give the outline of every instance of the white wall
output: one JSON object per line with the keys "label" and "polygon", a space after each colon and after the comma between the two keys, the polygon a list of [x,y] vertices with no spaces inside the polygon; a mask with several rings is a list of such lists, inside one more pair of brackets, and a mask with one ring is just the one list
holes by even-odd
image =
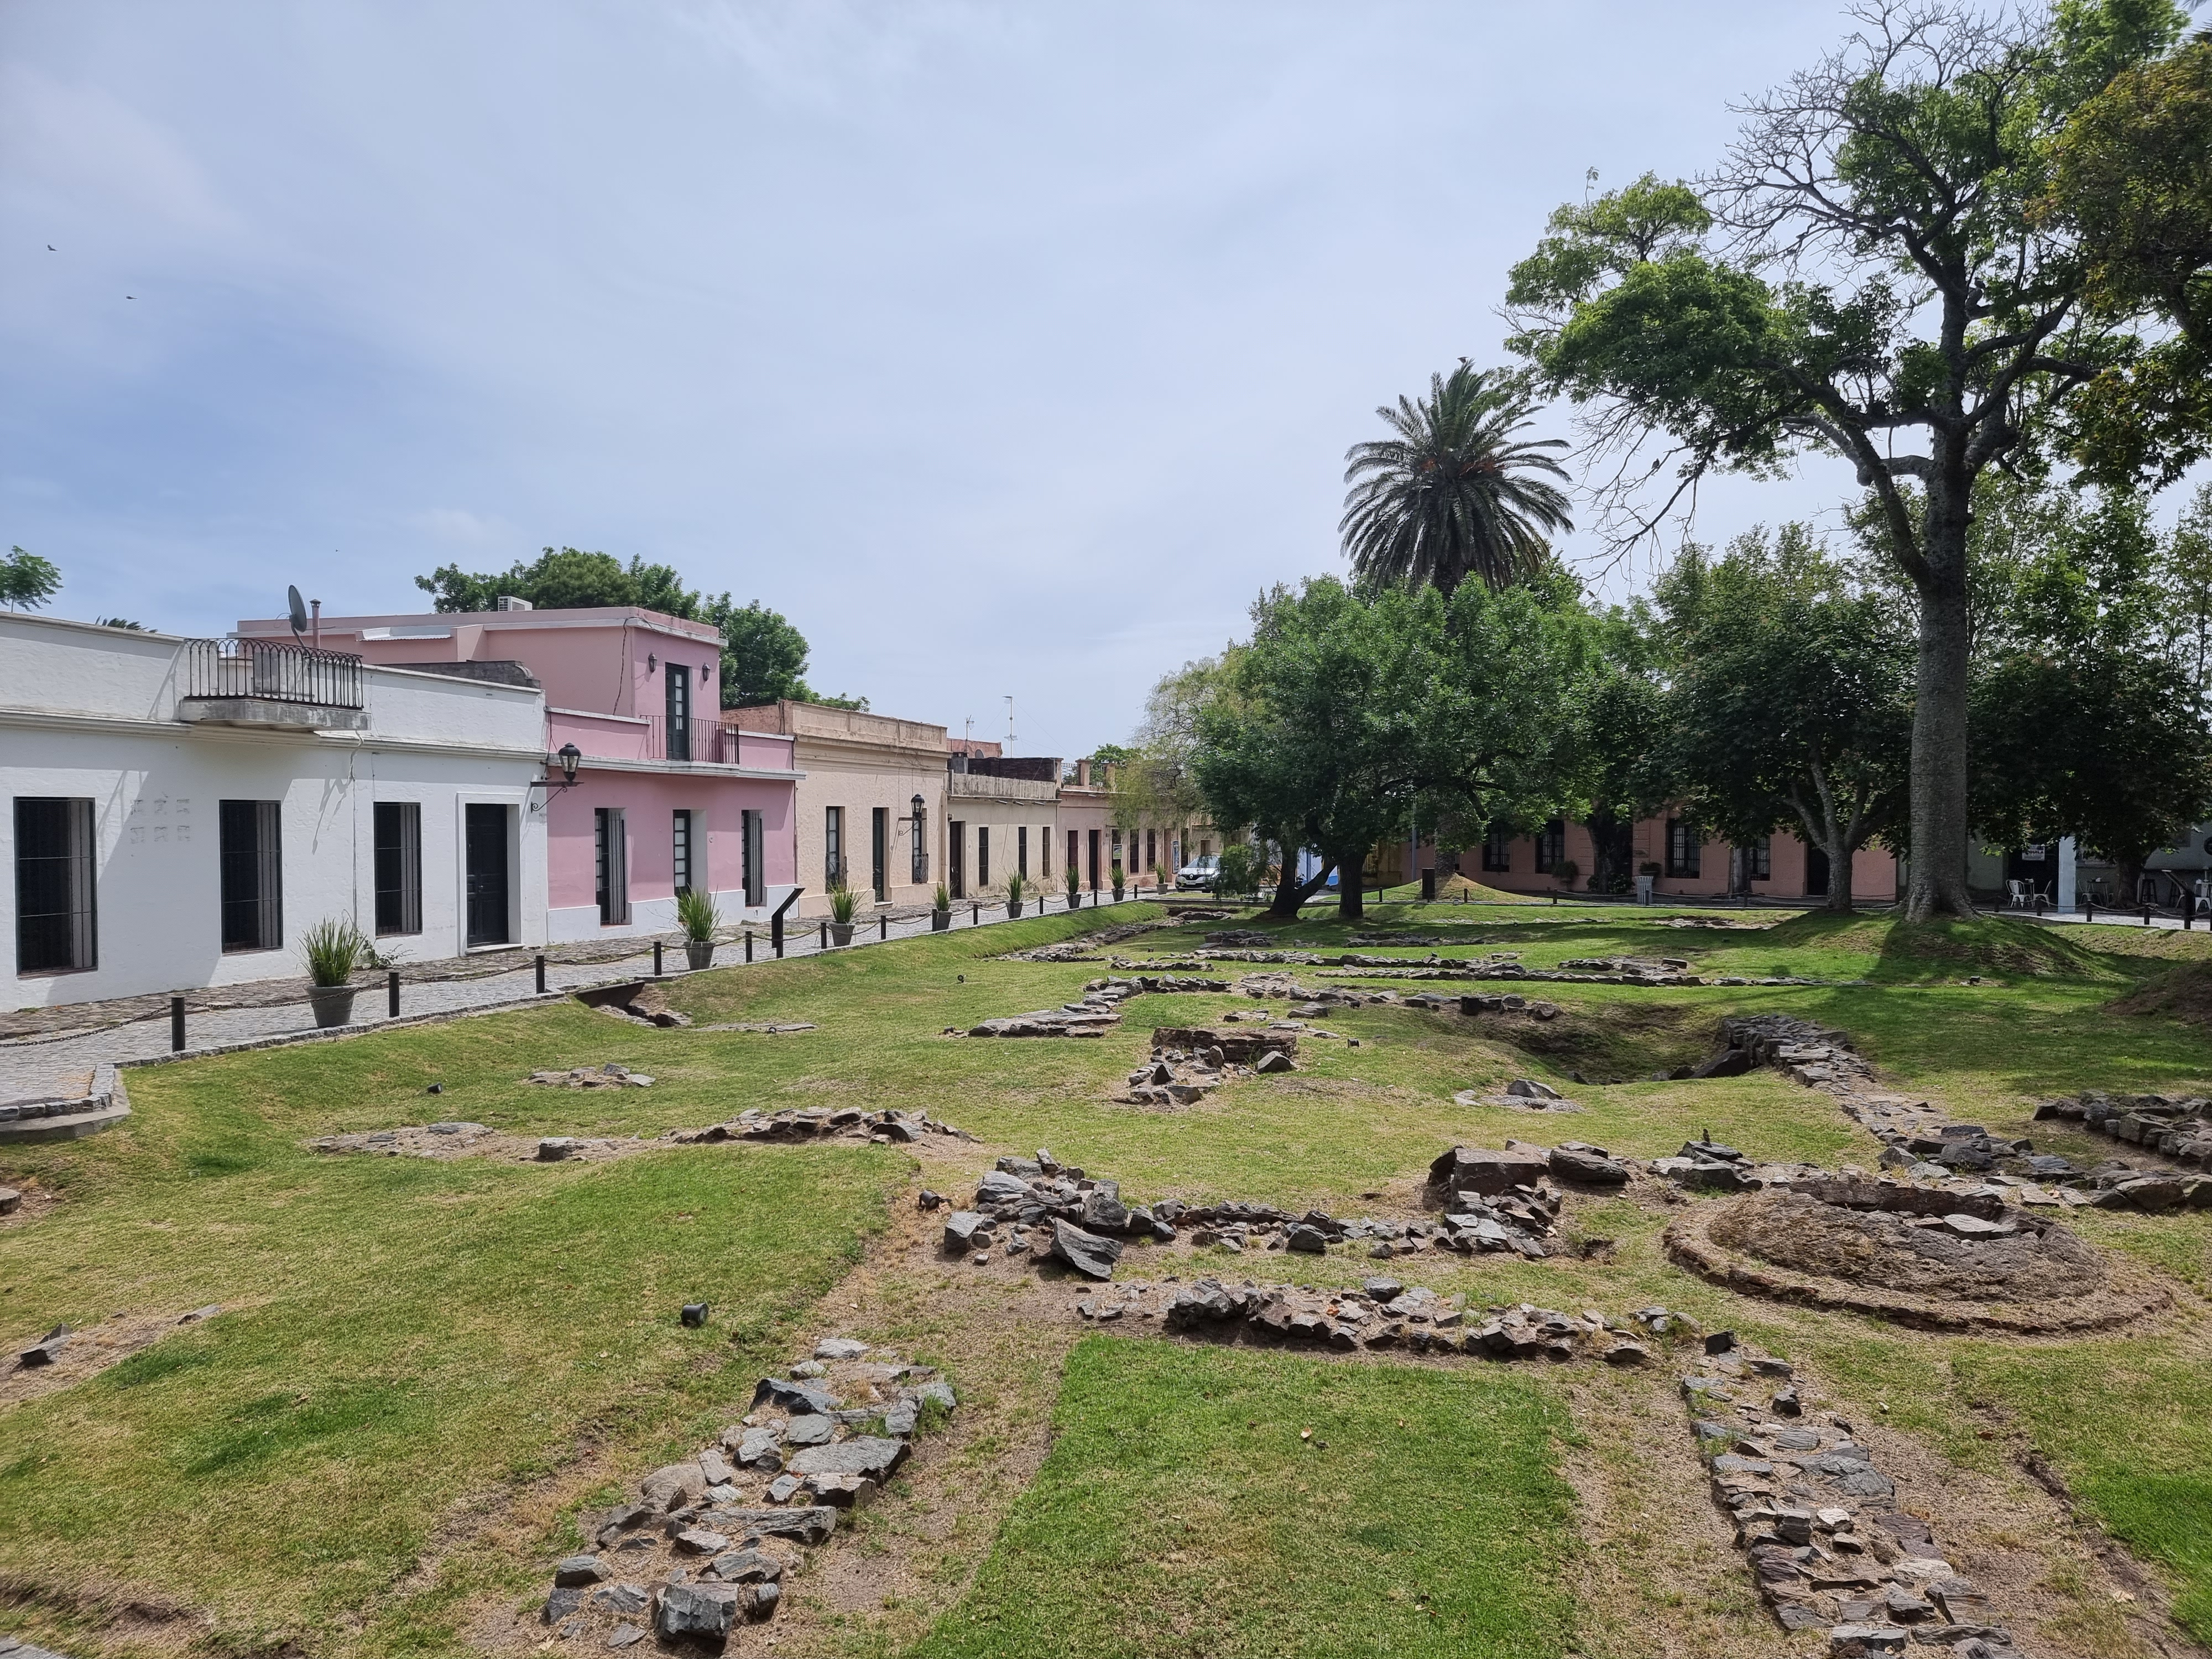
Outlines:
{"label": "white wall", "polygon": [[[14,617],[0,619],[0,1006],[40,1006],[301,975],[298,937],[324,916],[346,916],[374,929],[374,806],[378,800],[416,800],[422,807],[422,933],[380,941],[410,961],[452,957],[465,949],[462,805],[493,802],[512,809],[508,925],[515,944],[543,943],[547,896],[543,793],[527,786],[542,771],[543,704],[535,691],[393,671],[366,672],[370,732],[335,734],[185,725],[173,721],[173,668],[180,641]],[[95,804],[96,968],[25,976],[16,970],[14,799],[21,795],[88,798]],[[276,951],[224,953],[221,942],[218,803],[226,799],[280,800],[283,945]]]}

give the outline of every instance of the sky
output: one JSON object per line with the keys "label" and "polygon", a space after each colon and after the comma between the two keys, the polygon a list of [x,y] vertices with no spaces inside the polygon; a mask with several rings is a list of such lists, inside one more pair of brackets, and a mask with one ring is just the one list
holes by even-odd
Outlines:
{"label": "sky", "polygon": [[[336,614],[428,608],[412,578],[446,563],[497,571],[553,544],[674,564],[694,586],[766,603],[805,633],[817,690],[869,696],[875,710],[1004,738],[1012,696],[1015,753],[1076,756],[1128,738],[1158,678],[1243,633],[1252,599],[1271,584],[1345,570],[1337,539],[1345,449],[1382,431],[1374,410],[1466,357],[1502,362],[1505,277],[1559,204],[1652,171],[1685,176],[1718,159],[1740,100],[1814,61],[1845,28],[1828,3],[1141,3],[659,0],[317,0],[316,4],[9,0],[0,5],[0,534],[62,568],[54,613],[208,635],[282,611],[288,581]],[[1832,511],[1850,492],[1839,467],[1815,462],[1794,480],[1708,489],[1698,538]],[[1635,582],[1583,531],[1565,549],[1611,595]]]}

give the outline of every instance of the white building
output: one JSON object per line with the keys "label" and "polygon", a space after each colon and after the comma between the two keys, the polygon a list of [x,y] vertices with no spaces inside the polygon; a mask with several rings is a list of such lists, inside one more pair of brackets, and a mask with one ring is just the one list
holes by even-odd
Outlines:
{"label": "white building", "polygon": [[23,615],[0,615],[0,842],[9,878],[0,881],[0,1006],[45,1006],[301,975],[300,933],[324,917],[350,917],[393,955],[414,961],[544,941],[546,911],[544,696],[534,686],[363,665],[356,658],[264,641],[190,640]]}

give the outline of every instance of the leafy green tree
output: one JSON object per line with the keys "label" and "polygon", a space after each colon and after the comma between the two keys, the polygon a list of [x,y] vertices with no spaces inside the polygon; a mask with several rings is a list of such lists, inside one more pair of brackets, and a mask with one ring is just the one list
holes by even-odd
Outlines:
{"label": "leafy green tree", "polygon": [[1852,910],[1851,856],[1872,838],[1898,835],[1904,815],[1909,771],[1912,649],[1897,605],[1889,595],[1852,584],[1845,565],[1826,556],[1802,525],[1788,525],[1771,540],[1759,530],[1738,538],[1717,561],[1693,546],[1683,553],[1655,588],[1674,663],[1666,707],[1666,747],[1692,820],[1741,847],[1787,825],[1830,860],[1828,909]]}
{"label": "leafy green tree", "polygon": [[451,564],[415,579],[417,586],[434,595],[434,608],[441,613],[493,611],[500,596],[514,596],[541,609],[637,606],[688,619],[697,617],[700,595],[685,588],[673,568],[633,556],[627,567],[610,554],[548,546],[534,562],[516,563],[502,574],[465,572]]}
{"label": "leafy green tree", "polygon": [[1984,492],[1977,523],[1978,584],[1987,613],[1977,628],[1972,776],[1974,823],[1985,841],[2008,847],[2069,835],[2120,866],[2124,891],[2132,892],[2145,860],[2212,812],[2212,743],[2204,680],[2205,552],[2200,520],[2212,500],[2162,538],[2134,491],[2037,491],[1996,486]]}
{"label": "leafy green tree", "polygon": [[1967,913],[1969,626],[1966,546],[1975,483],[1993,466],[2031,471],[2053,450],[2069,399],[2137,348],[2133,317],[2095,311],[2078,233],[2033,208],[2050,174],[2052,148],[2070,117],[2118,73],[2159,57],[2178,36],[2184,15],[2166,0],[2066,0],[2040,21],[1998,17],[1903,0],[1869,0],[1858,33],[1827,59],[1756,101],[1727,162],[1697,191],[1647,175],[1623,191],[1558,211],[1534,252],[1514,268],[1508,301],[1522,324],[1512,343],[1582,408],[1623,538],[1652,533],[1717,471],[1774,477],[1803,450],[1844,458],[1875,498],[1886,553],[1912,586],[1919,615],[1911,757],[1910,916]]}
{"label": "leafy green tree", "polygon": [[756,601],[737,607],[726,592],[704,602],[700,619],[720,628],[724,638],[720,681],[723,706],[743,707],[774,702],[784,699],[807,702],[817,701],[804,678],[809,659],[809,645],[799,629],[782,616]]}
{"label": "leafy green tree", "polygon": [[2124,68],[2077,109],[2057,139],[2049,185],[2032,211],[2077,237],[2087,267],[2088,303],[2101,313],[2123,317],[2148,309],[2173,327],[2171,337],[2148,343],[2101,374],[2085,389],[2072,422],[2075,454],[2099,477],[2121,487],[2148,472],[2158,485],[2170,483],[2204,453],[2212,427],[2212,32],[2204,32],[2163,58]]}
{"label": "leafy green tree", "polygon": [[51,562],[19,546],[14,546],[9,557],[0,560],[0,603],[4,603],[9,610],[34,609],[46,604],[63,584],[58,568]]}
{"label": "leafy green tree", "polygon": [[1658,812],[1680,793],[1669,767],[1665,687],[1654,669],[1656,653],[1649,622],[1638,611],[1617,612],[1598,627],[1601,658],[1596,670],[1575,686],[1570,705],[1572,757],[1569,767],[1575,800],[1570,809],[1590,833],[1594,858],[1587,884],[1593,892],[1621,893],[1632,886],[1634,825]]}
{"label": "leafy green tree", "polygon": [[1287,915],[1320,884],[1295,880],[1297,848],[1311,848],[1340,872],[1340,915],[1355,920],[1364,912],[1358,877],[1370,851],[1415,822],[1425,824],[1527,819],[1553,804],[1570,742],[1565,710],[1568,689],[1592,665],[1588,632],[1571,585],[1553,570],[1543,582],[1497,591],[1470,582],[1448,600],[1433,587],[1355,592],[1329,578],[1272,590],[1255,603],[1251,642],[1231,657],[1226,686],[1200,711],[1190,769],[1217,825],[1258,827],[1285,850],[1277,903]]}
{"label": "leafy green tree", "polygon": [[1465,360],[1449,377],[1432,375],[1430,397],[1376,410],[1395,436],[1355,445],[1347,453],[1347,497],[1339,532],[1356,575],[1364,582],[1434,586],[1447,595],[1470,575],[1494,587],[1540,574],[1550,561],[1547,533],[1571,530],[1567,498],[1557,486],[1532,474],[1568,475],[1545,450],[1565,448],[1564,440],[1519,441],[1532,409],[1526,375],[1476,371]]}

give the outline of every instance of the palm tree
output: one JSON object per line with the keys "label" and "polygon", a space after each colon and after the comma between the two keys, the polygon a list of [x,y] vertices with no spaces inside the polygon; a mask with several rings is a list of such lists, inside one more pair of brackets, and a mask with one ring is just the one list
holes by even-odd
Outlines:
{"label": "palm tree", "polygon": [[1431,396],[1376,410],[1397,436],[1355,445],[1348,453],[1346,509],[1339,528],[1346,554],[1359,578],[1415,586],[1430,582],[1447,595],[1471,574],[1495,589],[1539,572],[1549,555],[1546,533],[1572,530],[1566,495],[1552,483],[1527,475],[1544,471],[1565,480],[1566,471],[1543,450],[1566,447],[1563,440],[1518,441],[1513,436],[1528,423],[1531,404],[1521,381],[1509,374],[1477,372],[1464,360],[1449,379],[1432,374]]}

